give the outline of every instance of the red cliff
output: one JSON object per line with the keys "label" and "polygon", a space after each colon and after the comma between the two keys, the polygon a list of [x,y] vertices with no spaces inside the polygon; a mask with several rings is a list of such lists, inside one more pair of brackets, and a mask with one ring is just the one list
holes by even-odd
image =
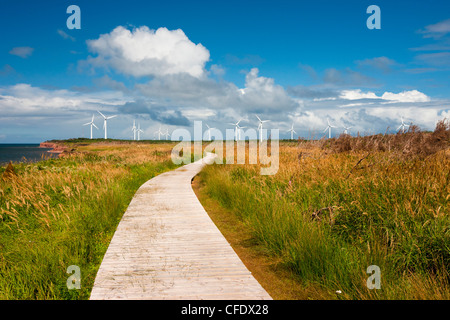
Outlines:
{"label": "red cliff", "polygon": [[61,155],[67,148],[66,146],[48,142],[42,142],[39,147],[42,148],[50,148],[52,149],[46,152],[53,153],[57,153]]}

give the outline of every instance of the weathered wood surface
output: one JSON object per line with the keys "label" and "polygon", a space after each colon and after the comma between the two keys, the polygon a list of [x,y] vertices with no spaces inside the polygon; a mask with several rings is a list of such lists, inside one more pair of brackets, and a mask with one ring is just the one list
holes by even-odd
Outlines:
{"label": "weathered wood surface", "polygon": [[[110,299],[154,299],[158,300],[195,299],[231,299],[235,300],[248,299],[272,299],[255,279],[242,262],[212,221],[198,200],[191,186],[191,180],[205,164],[202,160],[159,175],[143,184],[135,195],[120,222],[105,255],[97,274],[90,298],[91,300]],[[206,159],[210,160],[215,156],[210,153]]]}

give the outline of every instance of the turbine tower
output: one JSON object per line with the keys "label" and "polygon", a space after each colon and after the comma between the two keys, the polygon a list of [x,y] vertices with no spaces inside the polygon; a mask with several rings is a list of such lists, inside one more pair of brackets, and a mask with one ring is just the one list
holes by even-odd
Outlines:
{"label": "turbine tower", "polygon": [[97,110],[100,115],[104,118],[104,123],[103,127],[105,131],[105,134],[104,139],[107,139],[107,120],[117,117],[117,115],[115,115],[107,117],[101,113],[101,112]]}
{"label": "turbine tower", "polygon": [[324,131],[325,133],[327,129],[329,132],[329,138],[331,138],[331,128],[336,128],[336,127],[331,125],[328,118],[327,117],[327,122],[328,126],[327,126]]}
{"label": "turbine tower", "polygon": [[269,120],[262,120],[256,115],[255,115],[258,119],[259,123],[258,128],[260,135],[260,144],[262,141],[262,135],[263,127],[263,123],[266,122],[271,121]]}
{"label": "turbine tower", "polygon": [[290,130],[287,131],[291,133],[291,140],[293,140],[293,133],[296,133],[293,127],[294,127],[294,125],[293,123],[290,129]]}
{"label": "turbine tower", "polygon": [[94,114],[91,121],[91,122],[84,124],[83,125],[83,126],[90,125],[90,139],[93,139],[93,132],[92,127],[94,126],[98,131],[98,127],[95,125],[94,120]]}
{"label": "turbine tower", "polygon": [[135,119],[133,122],[132,133],[133,131],[133,140],[136,140],[136,135],[137,129],[135,123]]}
{"label": "turbine tower", "polygon": [[158,134],[158,140],[161,140],[161,136],[163,133],[161,130],[161,125],[157,131],[155,131],[155,134]]}
{"label": "turbine tower", "polygon": [[140,133],[142,133],[145,131],[141,130],[140,125],[139,123],[138,126],[138,127],[136,131],[137,133],[137,139],[139,142],[140,138]]}
{"label": "turbine tower", "polygon": [[405,126],[408,126],[409,127],[409,125],[407,125],[404,121],[403,117],[401,117],[401,122],[402,122],[400,126],[399,126],[397,130],[401,129],[400,128],[402,129],[402,133],[406,132],[405,131]]}

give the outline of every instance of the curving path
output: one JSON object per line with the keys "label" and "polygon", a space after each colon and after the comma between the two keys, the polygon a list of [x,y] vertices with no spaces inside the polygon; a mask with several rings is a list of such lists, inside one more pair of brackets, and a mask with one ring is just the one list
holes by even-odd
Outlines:
{"label": "curving path", "polygon": [[123,216],[108,248],[97,274],[90,298],[91,300],[106,299],[169,299],[173,300],[180,299],[186,300],[205,299],[211,300],[271,299],[269,295],[253,277],[212,221],[198,200],[191,186],[191,180],[205,165],[204,160],[211,161],[215,155],[209,153],[206,158],[171,171],[159,175],[148,181],[140,187]]}

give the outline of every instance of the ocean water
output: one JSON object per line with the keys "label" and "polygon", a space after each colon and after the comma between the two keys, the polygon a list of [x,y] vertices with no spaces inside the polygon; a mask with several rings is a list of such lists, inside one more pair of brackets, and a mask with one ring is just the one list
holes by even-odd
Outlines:
{"label": "ocean water", "polygon": [[39,148],[39,144],[0,144],[0,165],[4,166],[6,164],[10,161],[15,162],[36,162],[44,159],[53,158],[57,158],[59,154],[48,153],[49,148]]}

